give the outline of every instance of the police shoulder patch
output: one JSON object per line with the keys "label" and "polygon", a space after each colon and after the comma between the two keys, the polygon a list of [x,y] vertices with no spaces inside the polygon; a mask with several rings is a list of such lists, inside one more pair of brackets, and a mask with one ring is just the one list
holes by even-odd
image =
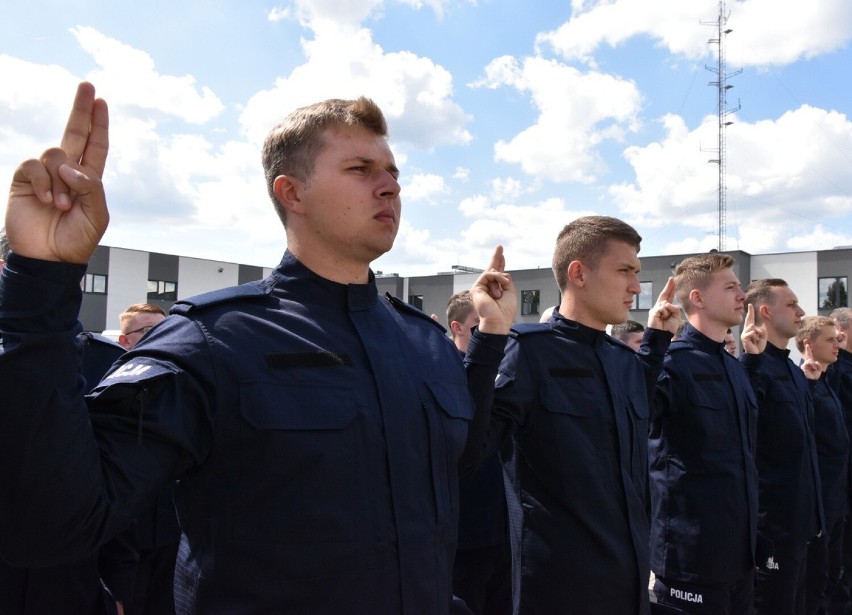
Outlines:
{"label": "police shoulder patch", "polygon": [[185,315],[196,310],[232,301],[264,298],[269,295],[272,288],[261,281],[254,281],[242,285],[215,290],[192,297],[180,300],[171,308],[170,313]]}
{"label": "police shoulder patch", "polygon": [[444,333],[446,333],[446,328],[438,321],[417,308],[386,292],[385,296],[388,301],[397,311],[416,316],[425,320],[436,326]]}

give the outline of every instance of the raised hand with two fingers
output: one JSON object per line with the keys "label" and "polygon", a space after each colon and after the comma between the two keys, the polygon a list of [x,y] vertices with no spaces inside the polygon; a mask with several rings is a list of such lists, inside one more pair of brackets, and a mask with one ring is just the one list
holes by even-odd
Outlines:
{"label": "raised hand with two fingers", "polygon": [[517,309],[517,292],[511,277],[505,270],[505,259],[502,246],[498,245],[495,249],[488,267],[478,278],[470,290],[471,299],[480,318],[478,329],[484,333],[508,334],[513,323]]}
{"label": "raised hand with two fingers", "polygon": [[674,304],[675,284],[673,277],[669,277],[663,291],[661,292],[655,305],[649,312],[648,319],[648,328],[669,331],[673,336],[682,322],[680,308]]}
{"label": "raised hand with two fingers", "polygon": [[805,340],[802,355],[803,361],[801,365],[801,368],[805,376],[810,380],[819,380],[824,368],[822,364],[814,359],[812,348],[809,341]]}
{"label": "raised hand with two fingers", "polygon": [[36,259],[82,264],[88,261],[106,230],[109,219],[102,181],[108,150],[108,110],[105,101],[95,98],[95,88],[89,83],[83,82],[78,87],[72,109],[59,147],[46,150],[39,158],[26,160],[15,171],[10,190],[5,222],[7,235],[12,252]]}
{"label": "raised hand with two fingers", "polygon": [[748,354],[760,354],[765,350],[768,339],[765,326],[755,324],[755,313],[753,304],[747,305],[747,312],[743,324],[743,329],[741,335],[741,339],[744,351]]}

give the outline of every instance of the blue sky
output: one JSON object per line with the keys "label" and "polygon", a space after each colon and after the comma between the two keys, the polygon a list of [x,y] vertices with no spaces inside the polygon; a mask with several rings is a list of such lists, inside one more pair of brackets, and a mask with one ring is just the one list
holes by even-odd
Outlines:
{"label": "blue sky", "polygon": [[[113,220],[103,243],[114,246],[269,266],[277,264],[286,241],[266,195],[258,149],[267,130],[295,107],[329,97],[371,96],[384,108],[402,177],[403,223],[394,249],[376,262],[374,268],[409,276],[449,270],[452,265],[484,266],[494,244],[504,244],[509,268],[549,267],[555,235],[578,214],[612,214],[631,222],[644,237],[642,255],[705,251],[717,245],[717,167],[706,160],[717,157],[714,73],[716,46],[708,44],[719,9],[718,0],[620,0],[529,3],[516,0],[300,0],[290,3],[215,0],[157,2],[33,0],[5,7],[0,34],[0,177],[10,178],[19,161],[56,143],[78,80],[91,80],[111,106],[111,150],[105,181]],[[727,132],[727,248],[762,253],[819,249],[852,244],[852,51],[852,5],[846,0],[824,0],[811,6],[787,0],[748,0],[726,3],[730,33],[724,40],[730,74],[729,107],[741,106]]]}

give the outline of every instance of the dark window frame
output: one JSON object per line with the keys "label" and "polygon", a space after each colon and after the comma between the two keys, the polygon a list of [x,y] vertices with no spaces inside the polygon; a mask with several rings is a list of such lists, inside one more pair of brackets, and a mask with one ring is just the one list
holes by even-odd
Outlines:
{"label": "dark window frame", "polygon": [[540,315],[540,290],[530,290],[521,290],[521,316],[536,315]]}

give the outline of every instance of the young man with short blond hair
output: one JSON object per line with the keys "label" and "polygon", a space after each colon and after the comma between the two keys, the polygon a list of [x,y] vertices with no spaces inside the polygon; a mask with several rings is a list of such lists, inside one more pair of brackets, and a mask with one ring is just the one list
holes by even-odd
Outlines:
{"label": "young man with short blond hair", "polygon": [[268,190],[284,226],[288,247],[279,266],[263,280],[179,301],[168,318],[141,340],[87,397],[78,385],[75,337],[81,296],[80,279],[109,221],[102,178],[108,147],[108,112],[90,84],[82,83],[60,145],[22,163],[14,174],[5,220],[13,253],[0,275],[0,386],[11,401],[0,415],[0,510],[0,556],[20,565],[48,565],[90,551],[133,521],[160,488],[180,479],[175,498],[183,533],[175,578],[175,607],[181,615],[217,613],[422,613],[446,615],[451,601],[451,569],[457,533],[457,478],[472,462],[465,450],[470,426],[490,409],[494,378],[518,303],[500,246],[470,291],[481,321],[471,346],[467,371],[439,324],[403,302],[379,296],[370,263],[391,249],[399,227],[401,207],[399,175],[380,109],[368,99],[326,101],[298,109],[271,132],[263,151]]}
{"label": "young man with short blond hair", "polygon": [[810,316],[803,319],[796,337],[797,347],[802,354],[803,362],[801,368],[807,378],[813,395],[814,409],[814,432],[818,457],[825,530],[808,545],[805,611],[808,615],[827,613],[845,613],[842,604],[832,603],[841,587],[841,576],[843,572],[843,543],[849,504],[849,471],[850,439],[846,429],[845,413],[838,396],[827,383],[826,374],[828,367],[836,362],[842,345],[834,319],[823,316]]}
{"label": "young man with short blond hair", "polygon": [[513,594],[515,614],[551,613],[645,615],[650,609],[648,590],[647,447],[649,400],[665,351],[680,317],[672,303],[671,279],[650,314],[644,349],[638,354],[606,334],[606,326],[627,320],[635,295],[639,294],[639,235],[628,223],[607,216],[586,216],[567,224],[557,238],[552,268],[561,292],[560,306],[548,323],[516,325],[497,379],[492,417],[491,450],[500,448],[506,476],[513,561]]}
{"label": "young man with short blond hair", "polygon": [[813,432],[813,403],[808,383],[802,372],[789,358],[788,344],[798,333],[804,314],[796,295],[783,279],[770,278],[753,281],[746,290],[746,305],[753,306],[756,323],[762,325],[767,334],[767,343],[754,384],[758,402],[757,462],[759,482],[758,548],[754,607],[759,615],[803,615],[805,611],[805,588],[808,545],[824,528],[816,445]]}
{"label": "young man with short blond hair", "polygon": [[[676,341],[671,343],[658,384],[650,436],[651,532],[651,565],[656,577],[654,589],[658,602],[691,614],[752,613],[754,589],[754,563],[758,492],[755,450],[757,405],[746,369],[723,348],[726,329],[741,323],[745,297],[733,269],[734,261],[729,255],[713,253],[686,258],[678,265],[675,275],[676,296],[689,321]],[[748,365],[759,364],[759,354],[765,345],[765,334],[754,325],[753,311],[749,307],[742,338]]]}

